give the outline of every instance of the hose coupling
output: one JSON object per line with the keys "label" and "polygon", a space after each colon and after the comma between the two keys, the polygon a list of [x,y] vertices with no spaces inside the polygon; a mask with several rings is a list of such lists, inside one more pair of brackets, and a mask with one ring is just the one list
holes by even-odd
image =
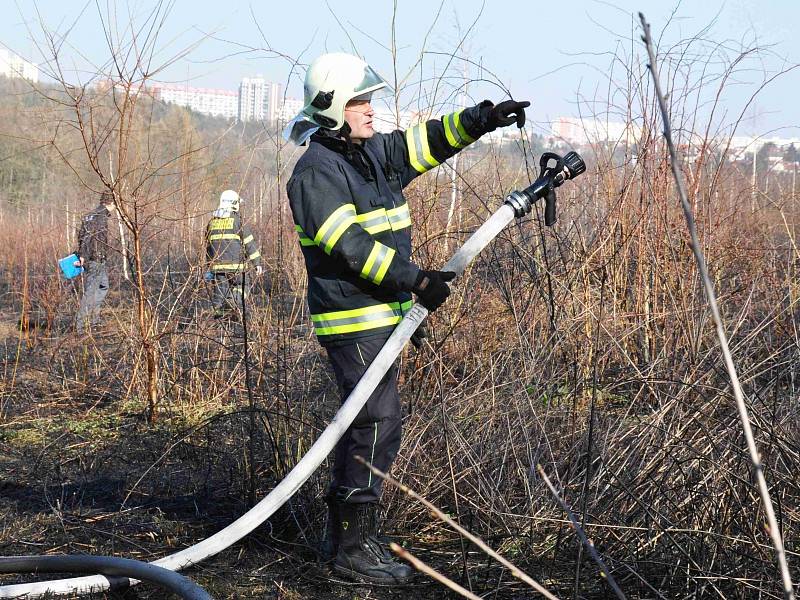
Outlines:
{"label": "hose coupling", "polygon": [[532,204],[530,197],[525,192],[517,191],[513,191],[505,199],[504,203],[512,207],[516,218],[520,218],[531,212]]}

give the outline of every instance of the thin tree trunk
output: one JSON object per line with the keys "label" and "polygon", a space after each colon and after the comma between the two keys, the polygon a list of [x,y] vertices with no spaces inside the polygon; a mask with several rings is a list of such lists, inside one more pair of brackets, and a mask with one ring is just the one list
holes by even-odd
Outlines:
{"label": "thin tree trunk", "polygon": [[147,396],[148,408],[147,417],[150,424],[156,421],[156,409],[158,402],[158,371],[157,348],[151,337],[151,326],[152,316],[147,305],[145,284],[144,280],[140,238],[134,233],[133,239],[134,245],[134,259],[136,267],[136,283],[138,290],[138,316],[139,326],[147,367]]}

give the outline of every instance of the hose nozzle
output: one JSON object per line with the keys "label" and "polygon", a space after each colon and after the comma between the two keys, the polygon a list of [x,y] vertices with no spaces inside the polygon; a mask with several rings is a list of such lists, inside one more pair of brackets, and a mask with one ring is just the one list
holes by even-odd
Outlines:
{"label": "hose nozzle", "polygon": [[571,179],[576,177],[586,171],[586,165],[582,158],[574,151],[571,151],[563,157],[563,163],[569,173],[566,177],[566,179]]}
{"label": "hose nozzle", "polygon": [[[540,175],[534,183],[523,191],[512,192],[504,201],[514,209],[515,216],[519,218],[530,212],[533,204],[540,198],[545,198],[546,202],[545,211],[545,223],[549,226],[554,224],[556,220],[556,196],[555,189],[564,183],[568,179],[572,179],[586,171],[586,165],[582,158],[573,150],[563,157],[551,152],[543,153],[540,158]],[[550,166],[551,161],[555,161],[555,165]]]}

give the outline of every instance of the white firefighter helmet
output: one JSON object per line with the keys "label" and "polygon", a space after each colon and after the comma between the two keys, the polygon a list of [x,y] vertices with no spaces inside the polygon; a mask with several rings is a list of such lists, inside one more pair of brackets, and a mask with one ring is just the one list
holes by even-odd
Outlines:
{"label": "white firefighter helmet", "polygon": [[360,58],[344,53],[331,53],[322,55],[312,62],[306,73],[304,88],[304,108],[287,126],[284,132],[284,138],[301,145],[316,131],[321,128],[338,131],[344,123],[344,109],[347,102],[356,98],[370,99],[373,93],[379,90],[392,91],[388,83]]}
{"label": "white firefighter helmet", "polygon": [[241,198],[235,190],[224,190],[220,196],[218,208],[221,210],[238,212]]}

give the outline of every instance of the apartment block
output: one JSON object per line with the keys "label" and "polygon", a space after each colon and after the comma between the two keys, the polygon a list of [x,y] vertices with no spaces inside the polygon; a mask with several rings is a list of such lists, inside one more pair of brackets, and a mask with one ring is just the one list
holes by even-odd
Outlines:
{"label": "apartment block", "polygon": [[241,83],[239,89],[238,117],[240,121],[267,121],[272,122],[277,121],[281,113],[281,105],[283,93],[283,87],[280,83],[269,82],[260,77],[254,78],[244,78]]}
{"label": "apartment block", "polygon": [[227,118],[236,118],[238,114],[238,92],[228,90],[208,88],[196,88],[178,85],[158,85],[151,88],[152,93],[155,98],[164,102],[186,107],[202,114]]}
{"label": "apartment block", "polygon": [[14,53],[6,49],[0,49],[0,74],[10,78],[22,78],[35,83],[38,82],[39,70],[37,66]]}

